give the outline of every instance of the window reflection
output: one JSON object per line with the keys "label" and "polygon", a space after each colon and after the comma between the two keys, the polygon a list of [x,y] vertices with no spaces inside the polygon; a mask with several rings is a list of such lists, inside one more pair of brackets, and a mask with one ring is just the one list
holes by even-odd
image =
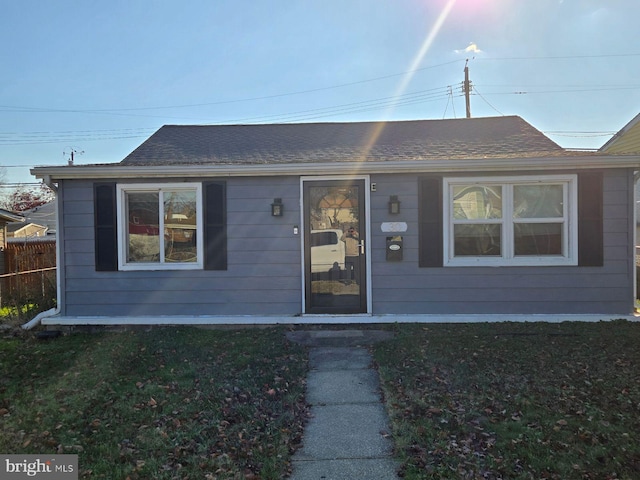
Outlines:
{"label": "window reflection", "polygon": [[358,216],[359,200],[359,187],[351,186],[314,186],[309,188],[309,212],[311,229],[310,234],[310,254],[313,293],[329,293],[333,295],[352,295],[356,290],[350,286],[360,283],[359,238],[359,220]]}
{"label": "window reflection", "polygon": [[522,223],[514,225],[514,235],[515,255],[562,255],[562,224],[558,223],[551,223],[547,224],[541,223],[533,223],[525,224]]}
{"label": "window reflection", "polygon": [[193,191],[181,192],[164,192],[164,227],[165,261],[170,262],[197,262],[196,237],[196,193]]}
{"label": "window reflection", "polygon": [[159,233],[159,194],[148,192],[131,192],[126,194],[127,211],[129,220],[128,227],[127,261],[132,263],[141,262],[155,262],[159,261],[160,250]]}
{"label": "window reflection", "polygon": [[[197,262],[197,221],[196,190],[178,190],[176,191],[141,192],[125,192],[126,213],[128,218],[127,231],[127,248],[126,257],[128,263],[156,263],[175,262],[186,263]],[[161,230],[163,234],[163,243],[159,242]]]}
{"label": "window reflection", "polygon": [[[501,239],[502,225],[494,221],[502,219],[502,187],[494,185],[470,185],[468,186],[454,186],[453,191],[453,212],[454,220],[464,222],[454,225],[454,256],[498,256],[502,255]],[[488,223],[487,220],[494,220]]]}
{"label": "window reflection", "polygon": [[474,185],[470,186],[457,186],[453,188],[454,196],[453,205],[454,219],[467,219],[471,220],[480,219],[498,219],[502,217],[502,188],[499,186],[489,186]]}
{"label": "window reflection", "polygon": [[464,225],[454,225],[454,254],[457,256],[499,256],[502,254],[501,249],[501,225],[497,224],[466,224]]}
{"label": "window reflection", "polygon": [[514,218],[558,218],[564,216],[563,205],[563,185],[514,185]]}

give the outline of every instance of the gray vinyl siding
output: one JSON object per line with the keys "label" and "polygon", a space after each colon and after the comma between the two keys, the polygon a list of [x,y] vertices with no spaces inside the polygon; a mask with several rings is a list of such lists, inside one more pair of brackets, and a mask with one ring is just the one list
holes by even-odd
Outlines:
{"label": "gray vinyl siding", "polygon": [[[282,178],[241,178],[227,179],[227,203],[228,269],[224,271],[152,271],[96,272],[94,254],[93,186],[91,182],[79,181],[65,181],[64,220],[66,265],[65,272],[66,285],[65,292],[66,306],[64,314],[69,316],[92,315],[120,316],[133,315],[289,315],[300,314],[301,300],[300,235],[293,235],[293,226],[299,224],[299,181],[297,177]],[[270,205],[276,197],[282,198],[285,207],[283,217],[272,217]]]}
{"label": "gray vinyl siding", "polygon": [[[633,253],[632,217],[631,213],[633,189],[632,172],[625,170],[609,170],[604,173],[604,267],[460,267],[418,268],[418,183],[415,176],[379,177],[372,176],[371,181],[377,183],[377,192],[372,194],[372,289],[373,311],[378,314],[539,314],[617,313],[627,315],[633,311],[633,276],[632,265]],[[383,221],[405,221],[409,226],[403,235],[405,247],[403,262],[385,262],[385,237],[391,234],[381,232],[380,225]],[[390,195],[399,195],[402,205],[401,215],[388,215],[386,203]]]}
{"label": "gray vinyl siding", "polygon": [[[62,314],[70,316],[269,315],[293,316],[300,313],[302,304],[301,231],[295,236],[292,227],[300,225],[300,177],[235,178],[218,179],[227,181],[227,232],[228,266],[227,271],[147,271],[95,272],[93,186],[89,181],[64,181],[62,196],[64,216],[61,223],[64,261]],[[376,191],[370,193],[371,265],[372,314],[503,314],[586,313],[629,314],[633,308],[633,174],[626,170],[608,170],[604,176],[604,267],[457,267],[423,268],[418,267],[418,175],[371,175],[371,182],[376,184]],[[406,222],[408,227],[404,233],[404,259],[400,262],[386,262],[386,237],[394,234],[380,231],[382,222]],[[270,205],[276,197],[283,198],[284,217],[271,217]],[[389,195],[398,195],[402,211],[397,215],[388,214]]]}

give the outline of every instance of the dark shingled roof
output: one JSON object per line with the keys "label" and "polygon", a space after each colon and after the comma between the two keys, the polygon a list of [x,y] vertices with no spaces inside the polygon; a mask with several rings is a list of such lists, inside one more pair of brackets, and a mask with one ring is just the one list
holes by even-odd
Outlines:
{"label": "dark shingled roof", "polygon": [[239,165],[327,162],[443,160],[453,158],[493,158],[557,156],[567,154],[565,150],[518,116],[484,118],[380,122],[242,125],[182,126],[168,125],[161,128],[119,164],[125,166],[206,164]]}

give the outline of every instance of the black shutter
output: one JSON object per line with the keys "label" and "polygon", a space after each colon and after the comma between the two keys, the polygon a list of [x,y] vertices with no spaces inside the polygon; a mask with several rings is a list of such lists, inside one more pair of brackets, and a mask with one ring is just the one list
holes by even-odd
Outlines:
{"label": "black shutter", "polygon": [[603,179],[602,172],[582,172],[578,176],[578,266],[603,266],[604,262],[603,247]]}
{"label": "black shutter", "polygon": [[95,236],[95,267],[97,271],[116,271],[118,268],[117,255],[117,225],[116,202],[116,183],[96,183],[94,186],[94,214]]}
{"label": "black shutter", "polygon": [[204,266],[205,270],[227,270],[227,249],[226,226],[226,186],[225,182],[211,182],[203,184],[204,196]]}
{"label": "black shutter", "polygon": [[442,177],[425,177],[419,179],[419,252],[419,267],[443,267],[443,218]]}

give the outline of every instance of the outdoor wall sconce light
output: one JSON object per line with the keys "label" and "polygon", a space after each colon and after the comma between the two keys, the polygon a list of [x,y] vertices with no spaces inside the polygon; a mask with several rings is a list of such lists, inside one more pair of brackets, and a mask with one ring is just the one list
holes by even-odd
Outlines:
{"label": "outdoor wall sconce light", "polygon": [[279,217],[283,215],[283,208],[282,199],[280,198],[274,198],[273,202],[271,205],[271,212],[272,216],[274,216]]}
{"label": "outdoor wall sconce light", "polygon": [[390,215],[391,214],[399,214],[400,212],[400,202],[397,195],[391,195],[389,201],[388,206]]}

